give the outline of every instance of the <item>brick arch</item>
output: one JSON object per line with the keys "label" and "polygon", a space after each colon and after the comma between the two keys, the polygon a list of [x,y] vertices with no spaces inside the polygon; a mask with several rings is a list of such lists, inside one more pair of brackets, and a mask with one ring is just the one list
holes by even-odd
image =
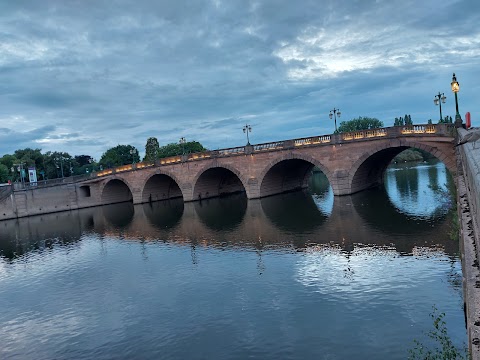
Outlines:
{"label": "brick arch", "polygon": [[[304,176],[301,183],[297,182],[298,178],[282,175],[282,185],[279,185],[278,181],[275,181],[269,185],[265,184],[266,177],[270,170],[282,162],[289,160],[301,160],[319,168],[326,176],[329,182],[330,186],[334,187],[334,183],[332,182],[333,176],[331,170],[324,165],[315,158],[311,156],[296,152],[289,152],[281,155],[266,164],[258,177],[256,192],[261,197],[272,195],[279,192],[294,190],[298,188],[298,186],[305,187],[307,184],[303,181],[307,178]],[[288,170],[286,170],[283,174],[288,174]],[[278,174],[273,176],[278,178]],[[267,185],[267,190],[263,187]],[[305,168],[300,170],[306,170]]]}
{"label": "brick arch", "polygon": [[215,162],[204,167],[198,171],[192,180],[191,185],[192,183],[192,195],[194,194],[195,188],[200,177],[208,170],[218,168],[222,168],[231,171],[239,179],[243,186],[248,198],[249,196],[249,192],[248,183],[241,171],[240,171],[235,167],[229,164],[226,164]]}
{"label": "brick arch", "polygon": [[417,148],[428,152],[443,162],[452,175],[456,175],[455,159],[444,152],[441,148],[421,142],[413,142],[402,139],[395,141],[397,142],[393,145],[389,143],[374,147],[365,152],[353,163],[348,172],[349,172],[348,183],[350,190],[353,190],[353,181],[357,172],[364,162],[381,151],[391,149],[402,147],[409,148]]}
{"label": "brick arch", "polygon": [[134,194],[133,188],[128,180],[123,176],[113,175],[101,183],[100,188],[100,197],[102,200],[102,204],[107,204],[127,201],[129,200],[124,200],[122,195],[118,196],[111,196],[112,194],[111,193],[109,198],[105,198],[105,189],[108,184],[115,180],[119,180],[120,181],[127,186],[128,189],[131,197],[131,200],[133,200]]}
{"label": "brick arch", "polygon": [[142,181],[140,189],[141,189],[141,195],[143,200],[143,194],[147,183],[153,176],[158,175],[164,175],[170,177],[176,184],[179,188],[183,198],[185,198],[185,195],[183,190],[182,189],[182,183],[178,178],[178,177],[171,172],[162,168],[163,169],[157,169],[153,172],[151,173]]}
{"label": "brick arch", "polygon": [[110,181],[115,180],[120,180],[126,184],[133,196],[133,188],[130,183],[124,176],[118,175],[114,174],[116,175],[111,175],[111,176],[105,179],[106,180],[102,182],[100,186],[100,194],[104,194],[103,193],[105,187]]}
{"label": "brick arch", "polygon": [[328,180],[331,186],[333,184],[332,180],[332,173],[329,169],[316,159],[310,156],[295,152],[284,154],[276,158],[268,163],[261,172],[258,177],[258,183],[260,187],[265,176],[272,167],[283,161],[288,160],[302,160],[306,161],[319,168],[324,173]]}

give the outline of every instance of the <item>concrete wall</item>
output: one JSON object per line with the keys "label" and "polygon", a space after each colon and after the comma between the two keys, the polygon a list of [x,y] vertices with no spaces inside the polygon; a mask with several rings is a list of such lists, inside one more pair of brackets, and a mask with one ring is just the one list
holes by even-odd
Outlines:
{"label": "concrete wall", "polygon": [[[463,276],[464,298],[470,351],[473,359],[480,359],[480,273],[479,269],[480,231],[480,143],[475,150],[472,143],[468,143],[458,147],[459,173],[457,180],[458,209],[460,230],[460,243],[462,255],[462,266]],[[468,132],[463,129],[458,129],[459,137],[462,137]]]}

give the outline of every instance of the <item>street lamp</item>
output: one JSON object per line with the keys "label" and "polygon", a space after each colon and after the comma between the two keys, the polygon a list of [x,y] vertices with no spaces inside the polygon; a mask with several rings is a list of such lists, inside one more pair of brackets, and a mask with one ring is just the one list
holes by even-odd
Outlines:
{"label": "street lamp", "polygon": [[455,127],[461,127],[462,125],[462,120],[459,112],[458,105],[458,101],[457,94],[459,91],[459,84],[456,78],[455,73],[453,73],[452,81],[451,84],[451,88],[455,95],[456,112],[455,119]]}
{"label": "street lamp", "polygon": [[[53,160],[61,162],[60,163],[61,173],[61,177],[64,178],[63,166],[63,162],[64,158],[65,157],[62,156],[58,157]],[[58,165],[56,162],[55,166],[56,164],[56,166],[58,170]],[[58,173],[57,174],[58,176]]]}
{"label": "street lamp", "polygon": [[135,165],[135,161],[134,154],[136,153],[135,149],[130,149],[129,152],[132,156],[132,165]]}
{"label": "street lamp", "polygon": [[179,141],[180,145],[181,143],[182,149],[182,155],[185,155],[185,145],[186,141],[185,137],[181,137]]}
{"label": "street lamp", "polygon": [[246,133],[247,139],[247,144],[245,145],[249,146],[250,145],[249,138],[249,132],[253,131],[252,130],[251,126],[247,124],[243,127],[243,132]]}
{"label": "street lamp", "polygon": [[334,116],[335,122],[335,133],[338,133],[336,120],[337,114],[339,118],[341,115],[341,113],[339,109],[334,108],[333,110],[330,110],[329,118],[332,119]]}
{"label": "street lamp", "polygon": [[440,113],[440,122],[444,121],[443,120],[442,113],[442,106],[441,104],[446,102],[446,98],[444,94],[439,92],[434,98],[434,103],[435,105],[439,105]]}
{"label": "street lamp", "polygon": [[23,167],[26,164],[21,162],[22,163],[14,164],[13,163],[12,172],[14,171],[14,167],[17,167],[18,172],[19,170],[21,181],[22,187],[24,187],[25,179],[24,180],[25,174]]}

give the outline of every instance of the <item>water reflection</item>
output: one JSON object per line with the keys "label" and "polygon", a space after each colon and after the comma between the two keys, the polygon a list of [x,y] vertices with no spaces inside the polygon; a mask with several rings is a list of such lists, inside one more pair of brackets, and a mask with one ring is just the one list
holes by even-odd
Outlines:
{"label": "water reflection", "polygon": [[442,248],[452,254],[456,252],[456,244],[439,238],[438,232],[449,233],[448,219],[452,200],[446,191],[449,180],[443,164],[425,164],[414,169],[408,168],[401,171],[396,167],[387,171],[385,189],[373,189],[350,196],[333,197],[332,190],[322,173],[314,173],[309,191],[300,191],[248,201],[243,193],[225,198],[216,198],[185,204],[180,199],[139,205],[125,203],[10,221],[0,222],[0,249],[5,257],[12,258],[50,243],[76,241],[85,233],[92,233],[125,239],[148,241],[155,240],[172,241],[178,243],[224,247],[231,246],[260,249],[267,247],[303,249],[319,245],[337,246],[346,253],[354,251],[358,244],[393,247],[402,253],[412,253],[417,246],[434,246],[443,241]]}
{"label": "water reflection", "polygon": [[432,325],[428,314],[434,302],[448,317],[449,331],[456,345],[465,339],[461,294],[460,263],[458,259],[458,245],[447,237],[450,212],[423,206],[420,201],[439,202],[436,190],[443,182],[442,167],[435,166],[410,172],[418,180],[405,179],[395,170],[389,172],[386,188],[334,198],[329,183],[314,173],[311,189],[250,201],[240,195],[185,204],[175,200],[134,206],[129,203],[0,222],[0,343],[0,358],[43,359],[66,358],[84,359],[99,358],[266,358],[333,358],[404,359],[414,338],[419,338]]}
{"label": "water reflection", "polygon": [[277,228],[291,234],[302,233],[310,233],[319,228],[325,221],[328,218],[318,210],[315,202],[309,192],[305,191],[297,191],[297,192],[282,194],[261,199],[261,205],[265,215]]}
{"label": "water reflection", "polygon": [[65,212],[55,214],[38,216],[0,222],[0,256],[9,259],[13,259],[31,251],[42,251],[50,249],[57,245],[68,245],[74,243],[79,240],[83,231],[87,231],[92,228],[92,217],[79,217],[77,212]]}
{"label": "water reflection", "polygon": [[109,224],[115,228],[121,230],[127,228],[132,221],[134,217],[134,205],[130,202],[123,202],[125,203],[114,204],[102,206],[103,215]]}
{"label": "water reflection", "polygon": [[155,227],[159,229],[168,229],[173,228],[178,225],[182,217],[184,209],[184,203],[182,198],[178,198],[170,200],[143,204],[143,211],[149,222]]}
{"label": "water reflection", "polygon": [[327,177],[323,173],[314,171],[312,175],[309,180],[309,191],[312,195],[314,201],[317,207],[323,214],[327,216],[331,215],[333,207],[334,199],[333,191],[331,187]]}
{"label": "water reflection", "polygon": [[234,229],[241,223],[247,208],[247,199],[245,193],[238,193],[230,196],[226,199],[223,197],[208,199],[196,202],[194,204],[195,211],[203,223],[210,229],[218,231],[228,231]]}
{"label": "water reflection", "polygon": [[419,219],[426,219],[426,220],[445,215],[452,206],[452,199],[449,195],[453,188],[453,180],[443,163],[436,161],[432,161],[414,165],[410,164],[404,164],[391,166],[387,171],[385,177],[385,186],[389,199],[400,212]]}

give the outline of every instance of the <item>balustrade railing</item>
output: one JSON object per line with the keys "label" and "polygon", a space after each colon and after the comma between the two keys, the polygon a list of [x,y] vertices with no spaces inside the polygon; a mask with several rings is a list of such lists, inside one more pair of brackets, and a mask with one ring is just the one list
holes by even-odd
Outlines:
{"label": "balustrade railing", "polygon": [[342,136],[342,140],[352,140],[370,138],[387,136],[387,128],[382,128],[378,129],[374,129],[364,130],[346,133],[342,133],[341,136]]}
{"label": "balustrade railing", "polygon": [[436,132],[436,125],[432,124],[428,124],[426,125],[411,125],[403,126],[401,132],[401,134],[418,134],[429,133],[431,134]]}
{"label": "balustrade railing", "polygon": [[245,146],[240,147],[231,148],[216,150],[215,152],[217,156],[229,156],[233,155],[244,154],[245,152]]}
{"label": "balustrade railing", "polygon": [[331,136],[329,135],[325,135],[321,136],[317,136],[315,137],[303,138],[294,140],[295,145],[296,147],[300,146],[311,145],[315,145],[329,143],[331,142]]}
{"label": "balustrade railing", "polygon": [[284,145],[284,141],[279,141],[275,142],[267,143],[253,145],[253,151],[256,152],[268,151],[275,150],[283,149]]}

